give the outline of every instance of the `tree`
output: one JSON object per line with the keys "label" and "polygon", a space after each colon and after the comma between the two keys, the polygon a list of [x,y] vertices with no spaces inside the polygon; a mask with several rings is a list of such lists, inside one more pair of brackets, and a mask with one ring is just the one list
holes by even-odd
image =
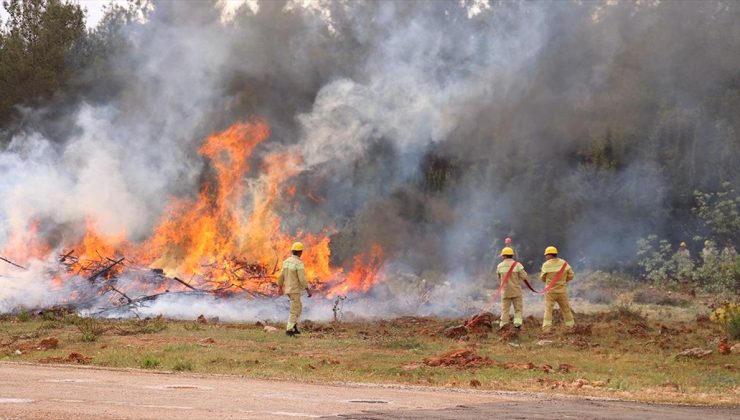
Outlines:
{"label": "tree", "polygon": [[73,50],[86,36],[84,12],[78,4],[68,4],[58,0],[9,0],[2,3],[9,16],[8,20],[0,31],[0,93],[0,125],[4,124],[15,115],[16,105],[36,106],[49,98],[56,92],[66,87],[69,80],[78,64],[71,60]]}

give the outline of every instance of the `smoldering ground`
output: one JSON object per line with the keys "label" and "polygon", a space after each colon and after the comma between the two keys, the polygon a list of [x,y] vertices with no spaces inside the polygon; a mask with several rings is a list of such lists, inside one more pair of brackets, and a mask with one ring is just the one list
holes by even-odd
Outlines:
{"label": "smoldering ground", "polygon": [[[145,240],[161,217],[168,198],[194,196],[210,168],[196,151],[203,138],[238,121],[261,118],[271,126],[271,135],[252,159],[285,149],[300,150],[303,160],[293,201],[282,203],[284,229],[314,233],[333,226],[332,263],[351,267],[352,257],[374,245],[383,246],[388,276],[441,277],[434,286],[469,291],[490,268],[504,236],[513,236],[518,253],[530,271],[536,271],[543,246],[556,244],[577,269],[599,268],[628,269],[634,265],[634,241],[653,232],[675,239],[688,235],[689,200],[694,189],[711,189],[723,182],[738,183],[738,142],[740,34],[737,29],[740,7],[734,2],[454,2],[259,2],[257,11],[244,6],[226,23],[214,3],[155,2],[146,19],[99,29],[99,36],[117,41],[103,60],[106,71],[91,69],[79,76],[81,91],[39,109],[24,109],[22,122],[2,132],[7,145],[1,153],[0,245],[38,220],[52,247],[76,242],[89,217],[103,233],[125,232],[131,241]],[[260,165],[254,165],[248,178],[259,176]],[[31,284],[21,295],[39,293]]]}

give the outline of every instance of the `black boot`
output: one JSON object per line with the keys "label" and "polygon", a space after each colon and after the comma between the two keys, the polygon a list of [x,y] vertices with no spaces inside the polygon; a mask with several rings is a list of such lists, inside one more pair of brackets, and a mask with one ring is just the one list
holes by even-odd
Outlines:
{"label": "black boot", "polygon": [[297,325],[298,324],[295,324],[293,329],[292,331],[294,335],[298,335],[302,333],[298,330]]}

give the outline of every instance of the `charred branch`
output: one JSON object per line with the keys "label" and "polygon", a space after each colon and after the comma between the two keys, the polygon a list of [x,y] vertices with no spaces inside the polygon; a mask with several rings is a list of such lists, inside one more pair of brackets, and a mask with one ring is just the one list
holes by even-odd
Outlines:
{"label": "charred branch", "polygon": [[9,264],[13,266],[21,269],[26,271],[28,270],[27,268],[13,262],[3,257],[0,257],[0,260]]}
{"label": "charred branch", "polygon": [[118,260],[114,260],[111,264],[101,270],[95,272],[92,276],[88,277],[88,281],[93,282],[98,278],[101,276],[105,275],[111,271],[114,267],[122,263],[125,259],[125,257],[123,257]]}

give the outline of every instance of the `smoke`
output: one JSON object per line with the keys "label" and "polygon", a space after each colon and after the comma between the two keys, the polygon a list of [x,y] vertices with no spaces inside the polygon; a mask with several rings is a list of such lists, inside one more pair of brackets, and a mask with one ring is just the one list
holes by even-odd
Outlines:
{"label": "smoke", "polygon": [[[55,244],[80,233],[88,219],[105,234],[125,233],[133,242],[147,238],[170,197],[194,195],[208,168],[196,152],[206,135],[248,118],[261,117],[271,125],[271,138],[257,149],[257,156],[289,148],[302,151],[303,166],[296,180],[299,216],[286,213],[284,225],[294,232],[336,227],[332,252],[336,265],[352,265],[352,257],[377,243],[385,249],[385,281],[351,304],[364,316],[388,311],[455,315],[466,298],[479,292],[505,236],[513,236],[518,253],[530,271],[536,271],[542,248],[553,243],[577,269],[627,267],[633,264],[635,240],[650,233],[685,234],[687,194],[726,181],[738,183],[737,80],[740,6],[733,2],[421,2],[272,1],[246,4],[224,18],[216,3],[155,2],[145,21],[126,23],[112,34],[122,42],[105,60],[109,71],[85,74],[86,82],[97,89],[72,105],[25,111],[23,128],[5,136],[9,146],[0,153],[0,250],[12,233],[30,229],[30,221],[40,221]],[[231,319],[262,318],[281,310],[270,302],[226,303],[173,297],[156,302],[149,310],[188,318],[195,311]],[[54,301],[44,282],[24,273],[23,287],[7,297],[0,311]],[[419,290],[392,291],[405,275],[429,287],[436,303],[414,302]],[[328,315],[331,304],[324,302],[316,310]],[[443,299],[453,289],[461,299]]]}

